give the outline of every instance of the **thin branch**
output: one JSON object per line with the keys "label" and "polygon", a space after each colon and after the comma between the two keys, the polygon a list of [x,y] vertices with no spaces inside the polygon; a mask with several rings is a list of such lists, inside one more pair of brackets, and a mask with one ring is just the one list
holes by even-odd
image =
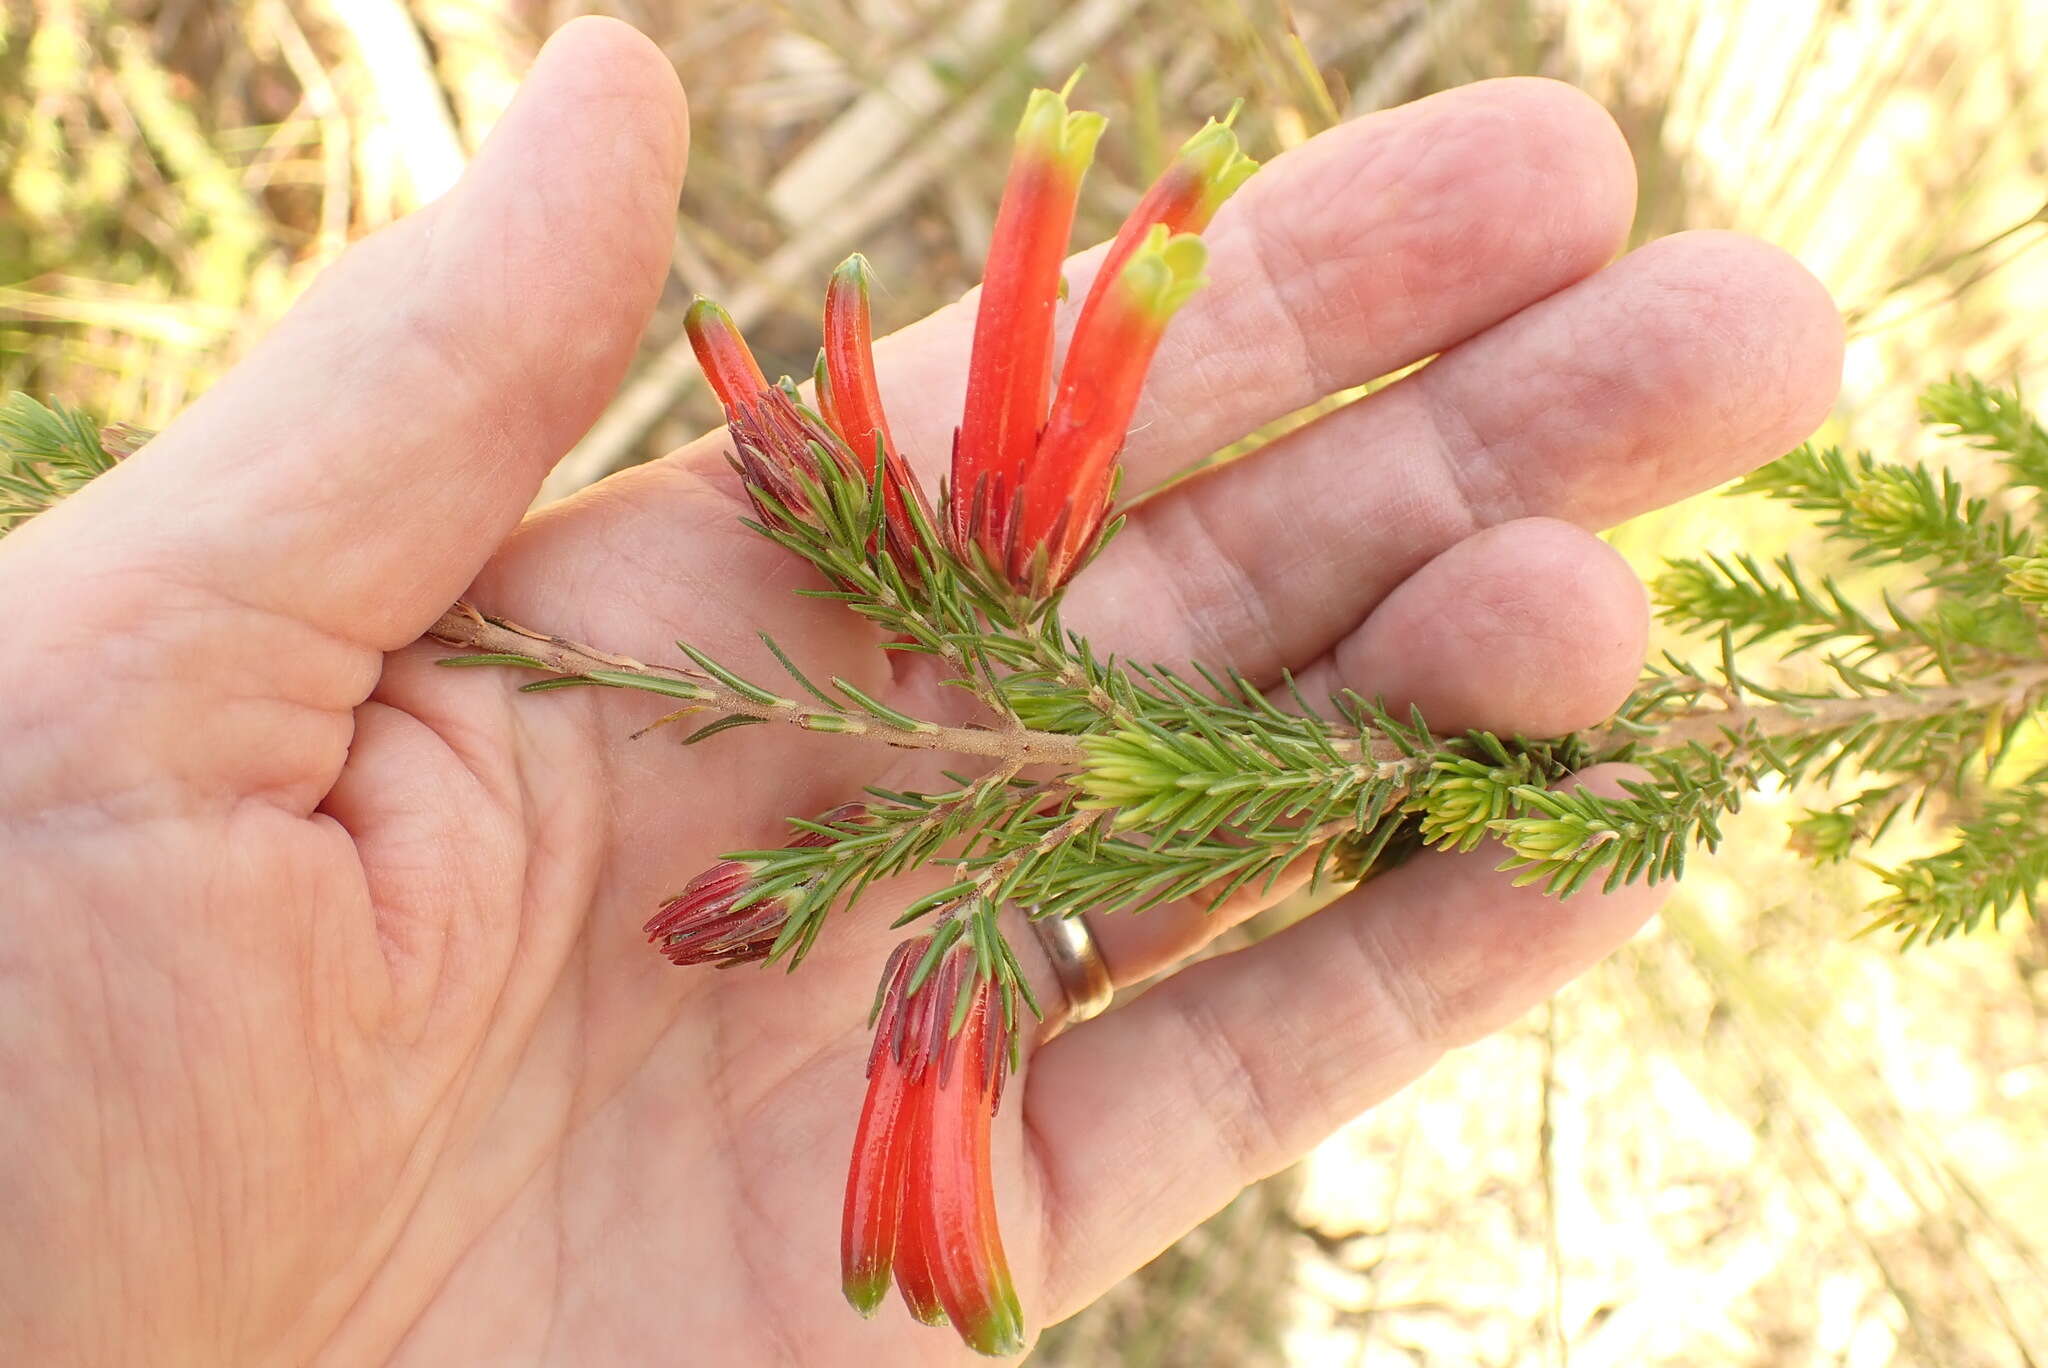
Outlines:
{"label": "thin branch", "polygon": [[[593,672],[636,676],[653,681],[681,681],[692,686],[691,700],[703,709],[818,731],[866,737],[899,748],[945,751],[997,760],[1015,768],[1044,764],[1071,771],[1086,768],[1089,757],[1079,736],[1011,727],[998,730],[917,722],[915,731],[877,724],[856,716],[830,714],[830,725],[822,723],[818,712],[790,699],[762,701],[729,689],[701,671],[656,665],[486,615],[465,602],[457,602],[424,635],[435,640],[485,653],[525,657],[562,678],[589,678]],[[1341,755],[1361,756],[1361,770],[1376,775],[1412,768],[1414,760],[1385,738],[1373,737],[1368,745],[1351,738],[1333,738],[1332,747]]]}
{"label": "thin branch", "polygon": [[[691,701],[708,711],[815,730],[862,736],[898,748],[948,752],[990,759],[1012,769],[1041,764],[1069,772],[1087,768],[1090,756],[1080,737],[1036,730],[948,726],[919,720],[910,729],[855,715],[821,714],[792,699],[750,697],[699,671],[656,665],[486,616],[459,602],[427,634],[436,640],[482,652],[522,657],[558,677],[588,679],[593,675],[636,676],[653,682],[688,683]],[[1609,756],[1627,747],[1651,751],[1674,750],[1693,745],[1731,755],[1767,738],[1848,727],[1859,722],[1895,722],[2004,703],[2016,711],[2048,697],[2048,662],[1957,685],[1859,697],[1780,703],[1760,707],[1740,701],[1682,711],[1652,729],[1605,727],[1583,738],[1592,756]],[[1376,774],[1403,771],[1408,781],[1434,757],[1408,755],[1376,736],[1367,744]],[[1346,739],[1338,747],[1359,754],[1360,742]]]}
{"label": "thin branch", "polygon": [[1057,733],[1007,729],[1000,731],[919,722],[915,730],[900,729],[861,718],[834,714],[830,728],[816,724],[818,713],[792,700],[759,701],[728,688],[701,672],[651,664],[484,615],[466,603],[457,603],[425,634],[435,640],[485,653],[515,655],[536,661],[549,672],[567,678],[589,677],[593,671],[686,682],[694,687],[704,709],[809,729],[868,737],[899,748],[945,751],[991,759],[1013,766],[1044,764],[1072,770],[1084,767],[1087,757],[1078,738]]}
{"label": "thin branch", "polygon": [[1741,703],[1730,708],[1690,709],[1651,730],[1625,731],[1611,726],[1589,734],[1585,740],[1595,755],[1608,754],[1630,744],[1645,750],[1665,750],[1698,744],[1715,751],[1731,751],[1758,739],[1842,728],[1864,720],[1879,723],[1905,721],[1963,709],[1987,707],[2002,702],[2017,710],[2041,700],[2048,692],[2048,663],[2017,668],[1962,684],[1859,697],[1825,699],[1760,707]]}
{"label": "thin branch", "polygon": [[[1112,815],[1102,809],[1078,811],[1031,844],[1014,850],[993,861],[973,877],[974,888],[970,899],[993,900],[993,895],[1025,862],[1047,854],[1090,827],[1104,822]],[[972,872],[963,864],[962,874]]]}

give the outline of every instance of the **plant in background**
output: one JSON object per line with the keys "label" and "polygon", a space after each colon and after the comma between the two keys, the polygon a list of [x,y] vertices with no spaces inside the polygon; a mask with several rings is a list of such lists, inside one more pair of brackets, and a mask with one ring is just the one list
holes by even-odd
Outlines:
{"label": "plant in background", "polygon": [[[2048,688],[2048,548],[2041,544],[2048,438],[2014,395],[1964,378],[1933,387],[1922,404],[1928,421],[1999,457],[2002,487],[1979,494],[1932,468],[1805,446],[1737,486],[1802,508],[1852,561],[1883,561],[1899,579],[1870,601],[1792,561],[1713,556],[1673,562],[1653,586],[1664,618],[1706,643],[1698,659],[1668,654],[1605,726],[1559,739],[1442,733],[1351,692],[1320,700],[1258,687],[1226,667],[1173,668],[1105,658],[1060,621],[1061,590],[1114,533],[1115,463],[1152,353],[1175,310],[1202,282],[1201,228],[1252,169],[1226,119],[1192,137],[1124,225],[1083,303],[1057,373],[1052,335],[1075,196],[1103,122],[1040,90],[1027,105],[994,234],[949,479],[930,502],[894,444],[873,377],[866,264],[855,256],[832,275],[812,396],[766,379],[725,313],[705,300],[690,309],[688,332],[727,417],[757,531],[815,567],[821,582],[801,592],[838,601],[874,625],[876,648],[929,656],[980,710],[965,724],[917,717],[840,679],[815,680],[771,640],[789,682],[748,678],[683,642],[684,664],[650,665],[455,606],[432,635],[472,650],[442,663],[538,672],[527,691],[602,686],[676,699],[696,741],[745,725],[780,725],[956,755],[961,765],[938,791],[869,790],[818,816],[795,815],[787,846],[731,853],[654,911],[646,934],[677,965],[800,964],[819,936],[877,880],[928,867],[943,881],[900,913],[907,935],[880,969],[868,1079],[846,1190],[841,1261],[848,1300],[872,1314],[893,1282],[914,1314],[995,1355],[1026,1342],[995,1222],[988,1130],[1033,1002],[998,913],[1015,905],[1040,918],[1130,910],[1195,896],[1213,904],[1302,868],[1318,883],[1353,881],[1421,847],[1468,850],[1492,839],[1517,878],[1558,893],[1680,875],[1689,849],[1718,842],[1721,819],[1763,786],[1804,785],[1824,796],[1794,837],[1817,860],[1854,856],[1905,813],[1937,805],[1956,833],[1949,848],[1887,868],[1872,922],[1915,944],[1968,930],[2032,902],[2048,875],[2048,769],[2023,764]],[[0,414],[0,529],[45,507],[143,439],[16,396]],[[1635,763],[1641,776],[1610,796],[1574,790],[1573,773],[1606,760]],[[1737,652],[1770,647],[1784,666],[1759,679]]]}
{"label": "plant in background", "polygon": [[26,394],[13,393],[0,406],[0,535],[80,488],[140,444],[130,429],[100,429],[74,409],[44,406]]}

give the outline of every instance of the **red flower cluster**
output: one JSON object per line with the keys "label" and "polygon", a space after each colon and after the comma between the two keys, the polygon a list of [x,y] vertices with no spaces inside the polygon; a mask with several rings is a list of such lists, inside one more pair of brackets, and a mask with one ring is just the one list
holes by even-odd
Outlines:
{"label": "red flower cluster", "polygon": [[842,1223],[842,1277],[846,1296],[863,1315],[873,1315],[893,1279],[913,1316],[927,1324],[951,1323],[966,1344],[986,1355],[1008,1355],[1024,1348],[1023,1320],[997,1230],[990,1151],[990,1127],[1006,1078],[1012,1029],[987,979],[976,974],[971,948],[960,944],[933,965],[925,965],[932,938],[922,935],[897,946],[885,972],[868,1072],[868,1086],[850,1166]]}
{"label": "red flower cluster", "polygon": [[[1023,115],[985,269],[961,421],[954,442],[945,531],[954,553],[982,564],[1013,591],[1040,600],[1062,587],[1099,541],[1114,491],[1116,463],[1151,360],[1171,316],[1204,282],[1205,249],[1196,235],[1255,168],[1227,125],[1213,121],[1185,144],[1126,221],[1097,271],[1054,385],[1054,317],[1063,292],[1062,263],[1082,179],[1105,121],[1095,113],[1069,112],[1059,92],[1037,90]],[[826,298],[815,412],[766,379],[729,316],[710,300],[697,299],[684,323],[701,365],[726,411],[740,469],[764,519],[774,524],[806,513],[803,482],[817,480],[823,459],[881,482],[888,550],[907,572],[916,538],[911,509],[926,510],[921,490],[888,433],[871,355],[867,263],[857,254],[835,271]]]}
{"label": "red flower cluster", "polygon": [[1062,285],[1061,264],[1081,181],[1104,123],[1100,115],[1068,111],[1059,93],[1034,91],[1023,118],[984,274],[962,420],[953,451],[948,526],[955,550],[979,552],[1015,588],[1035,598],[1057,590],[1095,548],[1113,494],[1115,465],[1151,359],[1171,316],[1202,284],[1206,254],[1197,234],[1254,168],[1228,127],[1213,121],[1188,142],[1127,219],[1100,267],[1080,312],[1055,391],[1052,386],[1055,311]]}
{"label": "red flower cluster", "polygon": [[[967,391],[939,528],[887,428],[871,356],[867,264],[856,255],[834,272],[824,308],[824,349],[815,373],[816,410],[802,404],[789,384],[769,385],[730,318],[707,299],[692,304],[685,325],[706,375],[725,407],[738,465],[764,522],[780,527],[815,515],[808,501],[828,463],[876,483],[885,505],[876,548],[912,577],[925,531],[941,530],[951,554],[1008,592],[1037,603],[1057,593],[1100,544],[1115,486],[1118,460],[1149,364],[1171,316],[1201,285],[1206,252],[1196,234],[1254,169],[1227,123],[1212,121],[1182,147],[1124,224],[1095,275],[1055,378],[1054,319],[1065,290],[1061,270],[1081,180],[1105,121],[1097,114],[1069,111],[1061,94],[1040,89],[1030,97],[1018,133],[990,250],[968,366]],[[926,964],[930,936],[899,945],[886,970],[845,1204],[842,1247],[845,1294],[864,1313],[874,1312],[893,1280],[920,1321],[951,1324],[971,1348],[1000,1356],[1024,1347],[1023,1322],[997,1231],[988,1138],[1015,1031],[1003,1000],[963,945]],[[766,956],[786,921],[787,902],[757,896],[753,866],[728,860],[701,875],[648,923],[648,933],[676,963],[738,963]]]}

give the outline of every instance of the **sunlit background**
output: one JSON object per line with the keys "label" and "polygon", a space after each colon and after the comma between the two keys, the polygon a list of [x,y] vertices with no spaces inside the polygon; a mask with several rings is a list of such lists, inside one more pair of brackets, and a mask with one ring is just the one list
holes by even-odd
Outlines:
{"label": "sunlit background", "polygon": [[[991,0],[652,0],[593,6],[497,0],[0,0],[0,388],[24,387],[155,427],[204,389],[343,246],[444,190],[502,109],[545,32],[586,8],[618,14],[661,42],[691,90],[695,139],[668,297],[627,388],[550,484],[557,494],[660,451],[718,421],[681,338],[681,308],[695,289],[721,296],[778,369],[808,369],[822,273],[856,246],[877,265],[883,326],[907,322],[972,284],[990,226],[1010,122],[1026,88],[1088,64],[1081,96],[1116,120],[1080,211],[1082,237],[1105,236],[1180,136],[1242,95],[1248,148],[1266,158],[1339,120],[1487,75],[1542,72],[1602,99],[1629,135],[1642,173],[1637,238],[1703,225],[1753,231],[1795,252],[1833,288],[1852,328],[1845,389],[1830,435],[1883,451],[1929,451],[1910,421],[1913,391],[1956,367],[2039,391],[2048,372],[2048,0]],[[1699,864],[1667,912],[1624,953],[1515,1028],[1460,1055],[1286,1174],[1260,1186],[1042,1344],[1032,1362],[1052,1365],[2035,1365],[2048,1358],[2048,941],[2027,924],[1901,957],[1882,941],[1850,940],[1874,883],[1853,866],[1817,872],[1785,846],[1793,799],[1766,795],[1730,824],[1731,849]],[[1812,552],[1809,536],[1785,513],[1709,495],[1620,529],[1614,539],[1643,568],[1701,548]],[[1910,826],[1888,839],[1903,853],[1928,839]]]}

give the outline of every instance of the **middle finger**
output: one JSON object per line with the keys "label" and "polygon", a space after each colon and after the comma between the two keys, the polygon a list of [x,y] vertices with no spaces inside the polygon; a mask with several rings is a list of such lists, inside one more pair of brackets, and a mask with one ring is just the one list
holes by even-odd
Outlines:
{"label": "middle finger", "polygon": [[1842,325],[1828,294],[1795,260],[1762,242],[1726,233],[1689,233],[1657,241],[1445,353],[1411,376],[1134,509],[1124,533],[1074,586],[1066,618],[1100,647],[1131,659],[1230,666],[1267,685],[1285,668],[1301,672],[1345,638],[1392,588],[1451,544],[1486,527],[1534,515],[1599,529],[1748,471],[1807,437],[1827,413],[1840,379]]}

